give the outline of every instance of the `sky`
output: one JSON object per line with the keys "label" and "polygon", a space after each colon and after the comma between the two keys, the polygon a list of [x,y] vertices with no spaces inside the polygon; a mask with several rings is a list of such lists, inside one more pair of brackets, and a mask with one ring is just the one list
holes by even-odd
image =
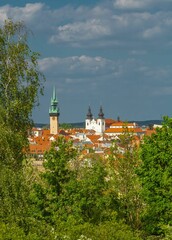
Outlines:
{"label": "sky", "polygon": [[44,96],[40,96],[40,106],[35,108],[33,112],[33,120],[37,123],[49,123],[49,109],[53,88],[55,86],[60,109],[60,123],[72,123],[85,121],[89,105],[95,118],[97,118],[101,105],[103,108],[105,118],[120,119],[124,121],[159,120],[165,115],[172,116],[172,110],[172,0],[75,0],[72,1],[66,0],[29,1],[25,0],[0,0],[0,24],[2,25],[5,19],[10,18],[14,21],[23,21],[26,26],[32,33],[29,39],[30,48],[35,51],[40,53],[39,64],[40,71],[45,75],[46,81],[44,84]]}

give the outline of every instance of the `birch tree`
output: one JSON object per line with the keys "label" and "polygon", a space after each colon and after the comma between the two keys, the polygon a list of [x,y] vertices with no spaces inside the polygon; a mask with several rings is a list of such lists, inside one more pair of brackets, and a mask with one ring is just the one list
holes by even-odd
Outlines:
{"label": "birch tree", "polygon": [[8,18],[0,29],[0,95],[0,103],[6,112],[6,123],[16,132],[20,132],[25,134],[32,123],[31,117],[33,108],[39,103],[38,98],[39,93],[43,94],[43,87],[42,85],[44,78],[43,74],[39,70],[38,64],[38,60],[39,54],[31,50],[28,44],[28,32],[25,26],[22,22],[14,22]]}

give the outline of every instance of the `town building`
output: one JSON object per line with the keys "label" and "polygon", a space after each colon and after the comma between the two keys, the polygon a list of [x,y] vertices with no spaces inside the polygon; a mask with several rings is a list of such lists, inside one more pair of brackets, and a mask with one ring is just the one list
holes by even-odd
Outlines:
{"label": "town building", "polygon": [[138,126],[135,122],[131,123],[124,122],[120,121],[115,121],[117,122],[112,123],[108,129],[106,129],[104,133],[110,137],[115,137],[122,134],[127,133],[138,136],[141,136],[145,134],[145,131],[142,130],[141,127]]}
{"label": "town building", "polygon": [[58,99],[57,101],[56,91],[54,87],[53,89],[53,94],[51,100],[51,105],[49,109],[50,123],[50,134],[58,134],[59,128],[59,117],[60,113],[58,105]]}
{"label": "town building", "polygon": [[85,125],[85,129],[90,130],[94,130],[95,132],[95,134],[103,134],[103,133],[105,130],[105,120],[103,110],[101,105],[99,112],[98,117],[97,119],[93,118],[93,114],[92,114],[90,106],[89,106],[87,115],[86,116]]}
{"label": "town building", "polygon": [[85,128],[59,129],[59,118],[60,112],[55,88],[54,87],[51,99],[51,104],[49,109],[50,127],[49,129],[33,128],[31,133],[28,138],[30,145],[30,154],[34,159],[38,159],[38,164],[40,164],[40,160],[42,161],[44,157],[44,153],[50,149],[52,142],[57,140],[59,136],[63,136],[67,141],[72,140],[74,147],[78,148],[83,154],[93,153],[104,155],[104,156],[108,154],[112,145],[113,145],[114,139],[118,141],[120,139],[119,135],[123,134],[128,133],[133,135],[133,139],[138,145],[143,135],[147,135],[152,134],[147,129],[143,129],[133,122],[129,123],[121,121],[119,117],[117,120],[111,119],[105,119],[102,106],[100,107],[97,119],[94,118],[91,111],[91,107],[89,106],[85,121]]}

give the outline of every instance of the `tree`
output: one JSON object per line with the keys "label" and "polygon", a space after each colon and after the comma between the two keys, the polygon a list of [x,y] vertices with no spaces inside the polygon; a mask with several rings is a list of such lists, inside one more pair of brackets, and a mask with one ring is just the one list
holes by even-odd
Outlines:
{"label": "tree", "polygon": [[52,143],[51,149],[47,152],[46,152],[44,156],[45,160],[44,165],[46,171],[43,173],[43,177],[45,178],[57,195],[60,195],[62,191],[63,185],[64,184],[70,180],[71,170],[70,171],[70,166],[76,157],[77,155],[77,151],[73,146],[72,142],[71,141],[67,141],[64,137],[58,137],[57,141]]}
{"label": "tree", "polygon": [[112,219],[114,211],[115,202],[111,194],[108,190],[107,173],[105,165],[102,159],[94,154],[90,154],[83,159],[77,159],[74,164],[75,168],[73,169],[75,177],[67,184],[66,183],[64,194],[62,200],[65,211],[68,209],[68,215],[71,219],[71,215],[78,223],[81,222],[81,223],[88,222],[94,224],[98,224],[107,220]]}
{"label": "tree", "polygon": [[45,171],[41,175],[42,183],[35,184],[35,195],[33,199],[34,204],[37,205],[37,215],[41,215],[47,222],[51,222],[53,225],[58,216],[58,212],[60,209],[60,201],[61,197],[64,193],[64,187],[73,177],[73,171],[71,171],[70,166],[77,155],[77,150],[73,146],[71,141],[67,141],[64,137],[58,137],[57,141],[53,142],[52,143],[50,150],[45,153],[44,158],[45,160],[43,164]]}
{"label": "tree", "polygon": [[22,167],[22,163],[24,158],[23,145],[23,138],[22,138],[20,133],[17,133],[7,126],[5,120],[5,110],[0,106],[0,151],[0,163],[2,167],[2,165],[5,167],[13,169],[13,171],[17,171]]}
{"label": "tree", "polygon": [[20,134],[14,132],[5,124],[4,119],[4,111],[0,106],[0,174],[0,239],[43,239],[54,239],[53,235],[52,230],[48,224],[42,219],[36,219],[33,213],[35,209],[31,203],[30,199],[33,192],[33,185],[37,177],[32,165],[28,163],[23,152],[23,142]]}
{"label": "tree", "polygon": [[94,155],[90,155],[83,159],[78,154],[78,150],[74,148],[72,142],[66,141],[64,137],[59,137],[57,141],[53,143],[51,148],[45,155],[45,160],[44,164],[45,170],[42,174],[42,184],[37,184],[35,187],[36,192],[34,198],[37,205],[37,215],[40,215],[53,225],[60,225],[59,221],[64,222],[68,225],[89,222],[94,224],[98,224],[103,221],[112,219],[116,213],[114,209],[115,203],[113,196],[108,190],[107,173],[104,164],[100,158]]}
{"label": "tree", "polygon": [[[121,210],[123,217],[117,219],[117,212],[118,208],[117,195],[114,189],[116,189],[117,185],[113,186],[114,181],[110,181],[110,175],[107,171],[107,166],[105,161],[95,154],[89,154],[86,156],[78,155],[78,151],[73,147],[73,143],[70,141],[66,141],[64,137],[59,137],[57,141],[53,142],[50,150],[46,152],[44,166],[45,170],[41,175],[41,181],[35,185],[35,192],[33,192],[32,199],[33,206],[31,207],[35,219],[43,221],[51,225],[59,239],[90,239],[129,239],[138,239],[137,234],[133,234],[130,226],[125,224],[123,220],[128,215],[124,213],[124,209]],[[130,196],[129,193],[125,198],[125,205],[126,203],[126,198]],[[124,202],[120,205],[124,208]],[[130,197],[129,201],[135,199]],[[138,208],[133,208],[131,212]],[[127,206],[131,206],[130,202]],[[120,186],[122,189],[122,182]],[[132,206],[137,202],[135,201]]]}
{"label": "tree", "polygon": [[38,95],[39,91],[42,95],[43,88],[41,84],[44,78],[43,74],[39,71],[38,64],[37,59],[38,61],[39,54],[30,50],[27,42],[28,32],[26,28],[22,22],[14,22],[9,19],[5,21],[4,26],[0,28],[0,92],[0,103],[3,107],[5,111],[5,118],[6,124],[10,126],[13,131],[22,133],[26,137],[27,132],[30,127],[32,123],[31,116],[33,107],[38,104]]}
{"label": "tree", "polygon": [[118,200],[118,215],[120,219],[125,219],[126,223],[133,227],[135,229],[139,229],[141,225],[140,214],[142,210],[143,206],[143,202],[140,195],[140,186],[139,179],[136,173],[136,169],[137,169],[140,163],[138,152],[138,147],[135,141],[135,136],[125,128],[124,133],[120,135],[118,139],[113,142],[111,149],[111,153],[108,160],[110,168],[109,171],[109,179],[111,183],[114,193]]}
{"label": "tree", "polygon": [[143,238],[140,238],[138,233],[133,231],[129,226],[125,224],[121,221],[105,221],[95,225],[97,224],[86,223],[74,225],[71,225],[67,227],[63,225],[63,226],[60,227],[60,231],[56,233],[59,238],[56,239],[62,239],[83,240],[98,240],[96,239],[103,240],[131,240],[140,240]]}
{"label": "tree", "polygon": [[147,208],[144,218],[145,226],[146,230],[150,233],[156,234],[160,234],[164,225],[172,225],[172,169],[172,119],[164,116],[164,120],[162,128],[157,128],[155,133],[150,136],[146,136],[141,146],[141,157],[142,163],[139,169],[138,174],[141,180],[143,189],[143,195]]}
{"label": "tree", "polygon": [[19,225],[23,228],[26,224],[28,216],[28,198],[30,187],[30,181],[28,185],[27,183],[26,174],[24,174],[23,162],[25,158],[23,152],[23,144],[22,139],[20,134],[12,131],[12,129],[7,126],[4,120],[5,116],[5,112],[0,106],[0,167],[0,222],[5,224],[8,223],[9,229],[15,222],[16,226]]}
{"label": "tree", "polygon": [[5,111],[0,107],[0,163],[0,219],[7,219],[12,218],[20,212],[22,211],[22,207],[24,198],[22,199],[23,194],[21,194],[23,186],[22,185],[23,179],[21,176],[22,162],[24,158],[22,140],[20,134],[14,132],[6,125],[4,120],[5,116]]}
{"label": "tree", "polygon": [[[0,221],[4,239],[22,239],[29,235],[31,227],[38,224],[32,216],[29,205],[29,195],[31,188],[31,176],[29,176],[30,180],[26,178],[26,156],[25,154],[28,141],[27,140],[27,133],[32,124],[31,116],[33,107],[38,104],[38,96],[42,91],[43,89],[41,85],[44,77],[39,71],[38,65],[37,61],[39,54],[31,51],[27,43],[27,30],[22,22],[17,22],[15,23],[10,20],[6,20],[3,27],[0,28],[0,112],[0,192]],[[34,234],[26,239],[35,239]]]}
{"label": "tree", "polygon": [[68,123],[61,123],[60,125],[60,129],[65,129],[65,130],[73,128],[72,124]]}

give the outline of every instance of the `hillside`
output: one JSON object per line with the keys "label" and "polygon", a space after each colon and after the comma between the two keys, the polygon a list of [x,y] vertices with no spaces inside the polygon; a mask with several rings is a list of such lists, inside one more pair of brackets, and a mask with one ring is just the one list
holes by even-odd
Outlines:
{"label": "hillside", "polygon": [[[149,126],[155,124],[162,124],[162,120],[150,120],[140,121],[136,121],[132,120],[134,121],[128,121],[131,122],[135,122],[140,126]],[[72,125],[73,128],[84,128],[85,126],[85,122],[78,122],[74,123],[67,123],[71,125]],[[35,127],[41,128],[46,127],[50,126],[48,125],[50,124],[36,123],[35,122]]]}

